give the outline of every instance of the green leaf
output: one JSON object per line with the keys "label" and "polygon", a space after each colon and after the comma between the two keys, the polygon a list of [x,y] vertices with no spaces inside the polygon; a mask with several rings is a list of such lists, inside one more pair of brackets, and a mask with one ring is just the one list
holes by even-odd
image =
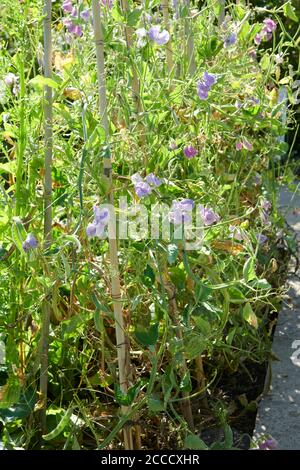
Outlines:
{"label": "green leaf", "polygon": [[72,414],[72,408],[69,408],[64,415],[61,420],[55,428],[49,433],[42,436],[43,439],[47,441],[49,441],[55,439],[65,428],[69,422]]}
{"label": "green leaf", "polygon": [[206,347],[206,342],[205,338],[201,335],[197,334],[191,334],[185,340],[185,352],[188,359],[192,360],[204,351]]}
{"label": "green leaf", "polygon": [[196,326],[205,337],[209,337],[211,334],[211,327],[209,322],[201,317],[202,316],[193,316],[194,324],[195,322]]}
{"label": "green leaf", "polygon": [[118,384],[115,384],[115,399],[117,403],[123,406],[130,406],[133,402],[139,390],[140,384],[138,381],[135,385],[129,388],[126,394],[123,392]]}
{"label": "green leaf", "polygon": [[186,438],[184,443],[184,447],[187,449],[198,450],[208,450],[208,447],[200,437],[194,434],[189,434]]}
{"label": "green leaf", "polygon": [[268,69],[270,65],[270,57],[268,53],[265,53],[262,58],[260,62],[261,69],[264,70],[262,71],[268,70]]}
{"label": "green leaf", "polygon": [[153,398],[149,398],[148,400],[148,404],[149,410],[155,413],[159,412],[164,411],[165,407],[164,403],[157,399]]}
{"label": "green leaf", "polygon": [[298,22],[298,18],[295,12],[295,9],[293,5],[289,2],[287,4],[286,2],[283,6],[284,15],[292,20],[296,22]]}
{"label": "green leaf", "polygon": [[59,88],[59,84],[54,80],[40,75],[37,75],[29,81],[29,84],[32,84],[33,86],[42,87],[46,86],[57,89]]}
{"label": "green leaf", "polygon": [[26,231],[20,218],[16,217],[13,218],[12,231],[12,237],[18,249],[23,253],[24,253],[22,246],[23,241],[26,239],[27,235]]}
{"label": "green leaf", "polygon": [[244,307],[242,312],[244,320],[250,325],[256,329],[258,328],[258,320],[256,315],[252,309],[252,308],[249,302],[248,301]]}
{"label": "green leaf", "polygon": [[138,8],[136,8],[128,14],[127,19],[127,25],[132,27],[136,26],[136,25],[138,22],[142,13],[142,10]]}
{"label": "green leaf", "polygon": [[136,330],[135,333],[136,338],[138,342],[144,346],[150,346],[155,345],[158,339],[159,333],[159,323],[154,323],[156,324],[152,324],[148,330]]}
{"label": "green leaf", "polygon": [[0,394],[1,398],[0,403],[0,409],[5,409],[9,408],[13,405],[14,405],[19,402],[21,388],[19,379],[15,376],[10,376],[7,381],[6,384],[0,387]]}
{"label": "green leaf", "polygon": [[248,285],[252,285],[250,286],[257,289],[271,289],[272,287],[268,282],[266,279],[257,279],[253,281]]}
{"label": "green leaf", "polygon": [[254,279],[256,279],[255,266],[253,258],[250,258],[246,260],[246,261],[243,268],[243,276],[246,282],[248,282]]}

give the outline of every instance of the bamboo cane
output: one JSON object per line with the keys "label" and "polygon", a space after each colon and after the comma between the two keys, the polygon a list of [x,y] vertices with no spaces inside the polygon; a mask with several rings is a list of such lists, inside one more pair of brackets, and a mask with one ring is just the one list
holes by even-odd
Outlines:
{"label": "bamboo cane", "polygon": [[184,23],[185,36],[186,40],[187,53],[188,65],[188,74],[191,76],[195,75],[196,69],[195,50],[194,43],[193,28],[191,28],[190,7],[190,0],[184,0],[184,3],[186,7],[186,15]]}
{"label": "bamboo cane", "polygon": [[[173,52],[171,36],[166,46],[166,57],[168,70],[170,75],[172,74],[174,64],[173,63]],[[169,11],[169,1],[167,0],[162,0],[162,6],[164,23],[165,29],[170,33]]]}
{"label": "bamboo cane", "polygon": [[[115,322],[120,388],[125,395],[129,387],[129,373],[130,365],[129,342],[124,329],[124,320],[121,303],[121,293],[119,269],[116,234],[114,232],[113,223],[109,222],[109,254],[111,270],[111,287]],[[106,141],[109,142],[109,126],[107,108],[104,57],[104,44],[103,33],[100,15],[101,11],[99,0],[92,0],[94,37],[96,48],[97,70],[99,101],[100,122],[106,133]],[[104,160],[104,176],[108,184],[109,203],[113,206],[114,201],[113,192],[112,169],[111,157],[106,157]],[[130,428],[124,427],[124,441],[125,449],[133,449],[133,444],[132,432]],[[122,414],[129,413],[129,407],[121,406]]]}
{"label": "bamboo cane", "polygon": [[[132,72],[133,76],[132,80],[133,98],[136,106],[136,110],[138,113],[142,111],[142,107],[140,97],[140,84],[138,76],[134,64],[132,64]],[[133,28],[125,24],[125,36],[127,49],[130,54],[133,44]],[[129,12],[129,5],[127,0],[120,0],[122,10],[127,16]]]}
{"label": "bamboo cane", "polygon": [[[52,88],[46,85],[44,91],[44,142],[45,150],[44,173],[44,240],[45,248],[49,247],[51,243],[52,233],[52,177],[51,173],[52,167],[52,151],[53,141],[52,118]],[[48,380],[48,349],[50,316],[50,305],[48,299],[48,291],[45,296],[45,301],[43,305],[43,316],[40,348],[41,354],[40,385],[40,392],[42,405],[40,415],[40,423],[42,433],[46,433],[46,414],[47,402]],[[52,0],[44,0],[44,74],[45,78],[52,78],[52,43],[51,26],[52,4]]]}
{"label": "bamboo cane", "polygon": [[220,11],[218,21],[218,25],[220,26],[223,22],[225,18],[225,0],[219,0],[220,6]]}

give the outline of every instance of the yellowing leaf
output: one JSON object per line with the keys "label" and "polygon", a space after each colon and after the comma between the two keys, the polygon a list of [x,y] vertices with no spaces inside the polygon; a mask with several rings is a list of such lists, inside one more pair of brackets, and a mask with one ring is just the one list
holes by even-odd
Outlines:
{"label": "yellowing leaf", "polygon": [[81,99],[81,94],[80,90],[79,90],[75,88],[69,87],[64,89],[63,94],[65,97],[70,99],[74,101],[77,100]]}
{"label": "yellowing leaf", "polygon": [[256,329],[258,328],[258,320],[256,315],[252,309],[252,308],[249,302],[247,302],[245,306],[243,308],[243,317],[247,323]]}
{"label": "yellowing leaf", "polygon": [[63,71],[64,68],[68,68],[69,67],[75,62],[74,55],[70,53],[66,55],[64,55],[58,51],[54,53],[54,66],[57,70],[62,71]]}
{"label": "yellowing leaf", "polygon": [[217,250],[223,251],[233,255],[237,255],[243,251],[244,251],[244,247],[242,244],[236,243],[235,243],[230,240],[231,241],[216,241],[212,242],[212,246]]}

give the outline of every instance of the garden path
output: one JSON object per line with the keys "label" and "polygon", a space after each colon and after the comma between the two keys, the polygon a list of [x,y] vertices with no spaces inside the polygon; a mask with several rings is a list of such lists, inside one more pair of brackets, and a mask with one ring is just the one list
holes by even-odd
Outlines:
{"label": "garden path", "polygon": [[[296,262],[292,259],[286,284],[288,291],[283,303],[282,309],[279,315],[278,322],[274,336],[273,351],[278,360],[272,361],[272,376],[270,389],[259,405],[254,434],[255,439],[264,436],[271,436],[278,441],[278,449],[291,450],[300,449],[300,276],[300,268],[295,275]],[[279,198],[279,206],[285,215],[287,222],[293,230],[298,242],[300,242],[300,195],[295,195],[286,188],[282,188]],[[298,247],[298,257],[300,252]]]}

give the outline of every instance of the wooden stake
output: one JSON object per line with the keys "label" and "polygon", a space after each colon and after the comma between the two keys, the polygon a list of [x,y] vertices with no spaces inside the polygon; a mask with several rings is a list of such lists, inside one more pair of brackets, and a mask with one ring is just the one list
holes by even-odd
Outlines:
{"label": "wooden stake", "polygon": [[[118,362],[120,387],[123,393],[127,393],[129,386],[130,357],[129,346],[129,341],[124,328],[124,319],[122,309],[121,291],[119,270],[118,251],[115,229],[112,217],[110,217],[109,226],[109,254],[111,273],[111,287],[115,322]],[[105,131],[107,144],[109,142],[109,128],[106,93],[104,55],[104,43],[101,19],[101,10],[99,0],[92,0],[94,36],[96,48],[98,87],[100,122]],[[114,202],[113,191],[112,168],[111,156],[104,157],[104,176],[108,185],[108,193],[109,203],[113,206]],[[132,432],[130,428],[124,427],[124,444],[126,450],[133,449],[133,443]],[[129,411],[128,407],[122,406],[122,413],[125,414]]]}

